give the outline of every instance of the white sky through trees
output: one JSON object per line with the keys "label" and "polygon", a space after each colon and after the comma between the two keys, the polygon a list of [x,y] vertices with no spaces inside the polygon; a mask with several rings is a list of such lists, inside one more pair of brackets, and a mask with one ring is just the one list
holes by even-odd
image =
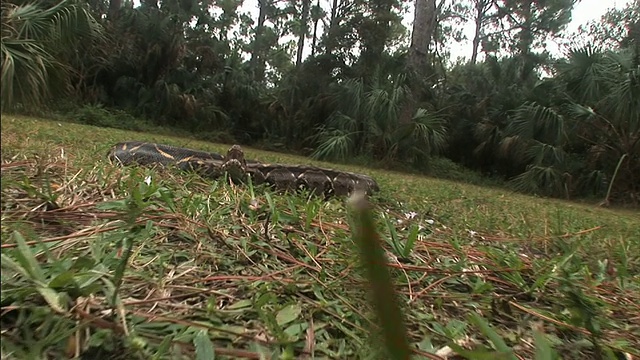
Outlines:
{"label": "white sky through trees", "polygon": [[[574,8],[572,12],[572,20],[565,31],[568,34],[575,32],[581,24],[583,25],[590,21],[599,19],[605,14],[608,9],[613,7],[622,8],[628,3],[632,1],[640,1],[640,0],[581,0]],[[470,58],[472,50],[471,41],[474,35],[474,24],[470,21],[464,28],[464,33],[468,40],[461,43],[457,43],[453,42],[449,44],[451,48],[451,58],[454,59],[461,57]],[[241,10],[250,13],[252,18],[256,22],[259,13],[258,0],[245,0]],[[403,23],[411,32],[413,18],[413,3],[411,3],[409,12],[405,16]],[[560,55],[560,46],[552,40],[547,45],[550,52],[555,55]],[[330,1],[325,0],[321,0],[323,8],[326,12],[330,12]],[[310,53],[310,40],[305,43],[305,56]],[[315,4],[314,0],[311,4]]]}
{"label": "white sky through trees", "polygon": [[[577,30],[580,26],[585,24],[592,20],[600,19],[610,7],[622,8],[632,1],[640,1],[640,0],[581,0],[574,8],[572,12],[572,20],[565,31],[566,34],[571,34]],[[474,24],[468,21],[463,30],[468,40],[459,43],[453,42],[449,44],[451,51],[451,58],[454,60],[459,57],[469,58],[472,51],[471,40],[474,35]],[[250,14],[252,19],[256,22],[259,14],[258,0],[245,0],[241,8],[241,12],[245,12]],[[406,5],[409,6],[409,10],[405,16],[403,23],[411,31],[413,19],[413,1]],[[555,56],[561,55],[561,46],[552,40],[547,43],[547,49]],[[329,14],[331,0],[320,0],[324,10]],[[304,55],[308,56],[311,52],[309,47],[311,42],[306,41]],[[134,6],[139,6],[140,0],[133,0]],[[319,36],[322,32],[322,25],[320,24],[318,31]],[[286,39],[280,39],[285,41],[294,40],[293,36]],[[317,4],[313,0],[312,5]],[[447,0],[450,1],[458,1],[456,0]],[[310,27],[310,34],[312,30]]]}

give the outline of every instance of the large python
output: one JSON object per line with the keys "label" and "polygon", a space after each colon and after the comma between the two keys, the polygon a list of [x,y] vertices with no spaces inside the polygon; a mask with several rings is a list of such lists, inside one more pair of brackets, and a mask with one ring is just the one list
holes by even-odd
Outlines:
{"label": "large python", "polygon": [[249,177],[254,185],[266,184],[281,190],[291,190],[306,189],[315,194],[327,197],[334,196],[347,196],[357,191],[370,195],[374,192],[379,191],[378,185],[374,179],[365,175],[311,166],[279,164],[268,164],[245,159],[243,149],[238,145],[234,145],[228,150],[226,155],[212,153],[160,144],[132,141],[115,144],[108,153],[109,160],[120,165],[129,165],[136,164],[149,166],[153,165],[174,166],[186,171],[194,171],[205,177],[212,178],[222,177],[226,174],[233,182],[246,182]]}

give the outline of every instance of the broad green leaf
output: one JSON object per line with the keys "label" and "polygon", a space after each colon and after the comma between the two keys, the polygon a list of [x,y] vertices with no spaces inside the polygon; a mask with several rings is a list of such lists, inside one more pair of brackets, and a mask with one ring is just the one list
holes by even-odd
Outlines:
{"label": "broad green leaf", "polygon": [[164,357],[168,354],[173,340],[173,336],[166,336],[164,339],[157,348],[157,349],[155,353],[152,357],[153,360],[159,359],[166,358]]}
{"label": "broad green leaf", "polygon": [[552,348],[550,342],[546,338],[544,334],[538,331],[534,331],[535,347],[536,348],[535,355],[535,360],[547,360],[556,359],[557,357]]}
{"label": "broad green leaf", "polygon": [[256,308],[261,308],[265,305],[278,299],[276,297],[273,293],[269,292],[265,293],[260,295],[254,304]]}
{"label": "broad green leaf", "polygon": [[91,285],[97,282],[100,278],[104,276],[102,273],[98,273],[93,271],[91,272],[76,275],[76,279],[75,279],[79,287],[83,288]]}
{"label": "broad green leaf", "polygon": [[101,210],[107,210],[126,211],[128,208],[128,200],[126,199],[122,199],[124,200],[121,200],[106,202],[96,204],[96,209]]}
{"label": "broad green leaf", "polygon": [[89,269],[93,268],[95,264],[95,260],[89,257],[85,256],[81,256],[76,259],[70,269],[76,270],[80,270]]}
{"label": "broad green leaf", "polygon": [[411,229],[404,247],[403,252],[402,254],[405,258],[409,256],[413,248],[418,237],[419,229],[420,228],[416,225],[412,225]]}
{"label": "broad green leaf", "polygon": [[215,353],[213,345],[206,330],[200,330],[195,337],[193,341],[195,347],[196,357],[197,360],[211,360],[215,359]]}
{"label": "broad green leaf", "polygon": [[513,357],[506,356],[497,352],[494,350],[489,350],[482,348],[475,348],[472,350],[468,350],[454,343],[450,343],[449,347],[454,350],[455,353],[467,359],[480,360],[512,359]]}
{"label": "broad green leaf", "polygon": [[101,284],[97,282],[94,282],[88,285],[80,287],[80,295],[83,296],[87,296],[99,292],[102,288]]}
{"label": "broad green leaf", "polygon": [[304,331],[306,331],[308,327],[308,323],[296,323],[287,327],[284,331],[286,334],[293,338],[298,339]]}
{"label": "broad green leaf", "polygon": [[488,337],[493,344],[494,348],[498,351],[504,354],[505,359],[517,359],[513,353],[512,349],[507,345],[499,334],[488,324],[486,320],[477,314],[473,313],[469,315],[470,321],[480,328],[481,333]]}
{"label": "broad green leaf", "polygon": [[14,230],[13,236],[18,246],[19,252],[15,254],[17,258],[17,260],[27,272],[33,280],[36,280],[41,282],[45,282],[45,278],[44,274],[31,249],[26,243],[24,239],[20,233]]}
{"label": "broad green leaf", "polygon": [[72,284],[77,287],[74,277],[75,274],[71,271],[66,271],[54,277],[49,283],[48,286],[53,289],[65,287],[66,286]]}
{"label": "broad green leaf", "polygon": [[227,305],[227,309],[232,310],[240,309],[250,307],[252,306],[252,304],[251,300],[248,300],[244,299],[246,300],[241,300],[235,303],[228,306]]}
{"label": "broad green leaf", "polygon": [[279,311],[276,316],[276,320],[279,325],[283,325],[291,322],[297,319],[300,314],[302,310],[298,304],[293,304],[287,306]]}

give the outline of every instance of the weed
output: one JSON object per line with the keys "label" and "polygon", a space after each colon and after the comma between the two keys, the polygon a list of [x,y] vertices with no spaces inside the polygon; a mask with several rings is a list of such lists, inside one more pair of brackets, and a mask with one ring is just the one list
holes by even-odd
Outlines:
{"label": "weed", "polygon": [[[227,146],[176,138],[4,115],[2,119],[2,273],[1,314],[3,358],[58,358],[63,357],[153,359],[232,358],[383,358],[379,319],[393,319],[378,312],[389,301],[369,302],[371,291],[355,230],[363,221],[340,198],[327,201],[250,186],[239,186],[163,169],[119,168],[105,161],[106,150],[117,141],[136,139],[222,152]],[[407,342],[414,358],[440,359],[457,353],[468,358],[611,359],[625,352],[636,356],[640,343],[639,296],[640,224],[638,213],[517,195],[503,189],[486,188],[423,177],[318,162],[285,155],[246,149],[248,157],[275,162],[304,162],[371,174],[378,180],[383,191],[372,199],[372,218],[364,224],[379,236],[382,247],[373,253],[384,256],[387,272],[404,320]],[[393,329],[395,325],[385,322],[384,329]]]}

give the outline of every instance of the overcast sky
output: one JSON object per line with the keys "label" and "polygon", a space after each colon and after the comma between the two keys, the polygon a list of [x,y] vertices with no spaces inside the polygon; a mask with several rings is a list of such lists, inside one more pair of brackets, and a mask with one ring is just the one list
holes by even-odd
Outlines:
{"label": "overcast sky", "polygon": [[[572,21],[568,26],[566,33],[570,34],[577,30],[579,26],[587,23],[592,20],[598,19],[610,8],[614,7],[621,8],[632,1],[640,1],[638,0],[581,0],[574,8],[572,14]],[[451,44],[452,49],[452,59],[461,56],[470,58],[471,48],[470,40],[467,41],[459,44]],[[241,10],[250,13],[252,18],[257,22],[258,12],[258,0],[245,0]],[[468,23],[465,27],[464,32],[468,39],[473,39],[474,27],[472,23]],[[403,23],[410,29],[412,28],[413,16],[413,9],[405,16]],[[559,46],[553,41],[549,41],[548,48],[554,54],[559,55]],[[310,49],[308,48],[309,42],[306,43],[305,55],[310,53]],[[139,6],[140,0],[133,0],[135,6]],[[324,5],[325,11],[329,11],[328,7]],[[323,3],[328,3],[328,0],[322,0]]]}
{"label": "overcast sky", "polygon": [[[606,13],[608,9],[613,7],[622,8],[624,7],[633,0],[582,0],[579,4],[575,5],[572,14],[572,21],[567,27],[566,32],[570,34],[576,31],[580,26],[585,24],[592,20],[598,20]],[[551,41],[548,44],[548,48],[552,53],[559,54],[559,46],[555,42]]]}
{"label": "overcast sky", "polygon": [[[577,30],[579,26],[595,19],[599,19],[609,8],[614,7],[622,8],[629,2],[635,0],[583,0],[574,7],[572,14],[572,21],[565,30],[570,34]],[[460,56],[469,58],[471,54],[471,40],[474,35],[474,24],[468,23],[464,30],[465,35],[470,40],[459,44],[451,43],[451,51],[453,59]],[[242,10],[250,13],[255,22],[257,20],[259,9],[257,0],[245,0]],[[413,14],[413,9],[405,16],[405,18],[403,22],[408,29],[412,30]],[[552,53],[559,55],[559,46],[555,42],[550,41],[547,46]],[[310,53],[310,49],[306,48],[305,55]],[[329,8],[325,7],[325,11],[329,12]],[[328,3],[324,0],[323,3]]]}

